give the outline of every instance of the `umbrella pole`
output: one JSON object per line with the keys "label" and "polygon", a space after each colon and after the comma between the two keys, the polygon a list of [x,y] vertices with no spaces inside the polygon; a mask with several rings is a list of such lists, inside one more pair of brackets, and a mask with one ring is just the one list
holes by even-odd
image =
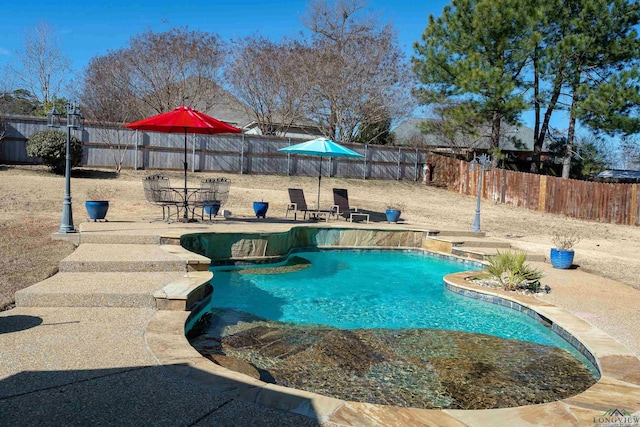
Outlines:
{"label": "umbrella pole", "polygon": [[184,155],[184,196],[184,218],[185,222],[188,221],[188,215],[187,194],[187,167],[188,169],[187,162],[187,130],[185,127]]}
{"label": "umbrella pole", "polygon": [[320,199],[321,177],[322,169],[322,156],[320,156],[320,163],[318,181],[317,208],[317,212],[319,215]]}

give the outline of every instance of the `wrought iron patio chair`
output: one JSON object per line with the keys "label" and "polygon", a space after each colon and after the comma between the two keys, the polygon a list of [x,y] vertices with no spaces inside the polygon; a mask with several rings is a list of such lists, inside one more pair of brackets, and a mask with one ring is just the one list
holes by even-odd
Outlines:
{"label": "wrought iron patio chair", "polygon": [[175,207],[176,212],[175,215],[178,216],[180,208],[183,204],[183,200],[178,200],[176,193],[171,189],[169,179],[161,174],[155,174],[143,178],[143,187],[146,200],[155,205],[162,207],[163,217],[162,215],[162,220],[170,221],[171,215],[171,207]]}
{"label": "wrought iron patio chair", "polygon": [[193,205],[192,218],[194,218],[196,208],[201,208],[201,213],[200,215],[203,220],[205,216],[205,211],[208,211],[209,220],[211,220],[212,213],[215,218],[220,208],[227,202],[230,189],[231,181],[225,178],[209,178],[201,181],[201,187],[196,194],[196,198],[192,203]]}

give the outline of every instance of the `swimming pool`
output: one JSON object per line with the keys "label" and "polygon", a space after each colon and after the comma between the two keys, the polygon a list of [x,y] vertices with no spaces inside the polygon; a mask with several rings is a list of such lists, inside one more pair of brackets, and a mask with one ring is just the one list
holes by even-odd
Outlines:
{"label": "swimming pool", "polygon": [[560,347],[571,350],[571,346],[543,325],[523,314],[506,308],[463,297],[446,290],[443,285],[443,277],[449,273],[482,269],[478,264],[461,262],[420,253],[377,251],[315,251],[295,253],[296,257],[309,261],[308,268],[281,274],[260,274],[264,266],[257,268],[254,275],[246,266],[240,269],[214,268],[214,294],[209,307],[232,308],[272,320],[302,324],[319,324],[345,329],[370,328],[425,328],[454,330],[487,334],[509,339],[516,339]]}
{"label": "swimming pool", "polygon": [[422,252],[382,251],[341,251],[297,252],[278,266],[212,267],[214,292],[196,333],[190,333],[190,342],[200,353],[222,365],[234,359],[231,370],[243,365],[242,371],[262,380],[348,400],[422,408],[450,408],[473,409],[515,406],[547,402],[578,393],[593,384],[598,372],[569,344],[545,326],[517,311],[462,296],[444,289],[443,276],[456,272],[480,269],[479,265],[431,256]]}

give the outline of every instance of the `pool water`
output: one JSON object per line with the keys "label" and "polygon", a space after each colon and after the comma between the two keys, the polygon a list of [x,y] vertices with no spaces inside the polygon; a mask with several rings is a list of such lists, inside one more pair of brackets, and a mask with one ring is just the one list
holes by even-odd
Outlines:
{"label": "pool water", "polygon": [[450,273],[480,269],[472,265],[419,253],[393,252],[320,251],[316,252],[299,252],[294,255],[310,261],[310,267],[282,274],[251,274],[251,269],[243,268],[242,273],[224,268],[212,268],[215,274],[211,282],[215,290],[209,308],[232,308],[267,319],[304,325],[325,325],[343,329],[376,328],[394,329],[421,328],[453,330],[487,334],[504,338],[522,340],[566,349],[578,355],[573,347],[542,324],[519,312],[507,308],[457,295],[445,289],[442,277]]}

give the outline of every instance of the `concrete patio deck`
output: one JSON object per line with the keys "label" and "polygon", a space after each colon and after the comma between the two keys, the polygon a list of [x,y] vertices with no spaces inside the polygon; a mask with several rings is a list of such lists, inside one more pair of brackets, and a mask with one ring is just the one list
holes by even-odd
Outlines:
{"label": "concrete patio deck", "polygon": [[[156,425],[231,426],[246,425],[307,426],[364,425],[398,426],[595,425],[609,408],[640,415],[640,361],[637,357],[640,346],[640,291],[576,270],[558,271],[543,263],[535,263],[546,272],[553,293],[538,299],[495,292],[536,309],[581,340],[599,361],[603,379],[584,393],[558,402],[524,407],[476,411],[411,409],[350,402],[267,384],[213,364],[190,347],[183,333],[187,310],[157,310],[155,295],[182,292],[196,282],[206,281],[206,259],[174,246],[181,234],[196,232],[282,232],[302,222],[275,220],[225,220],[207,224],[173,224],[134,222],[81,224],[77,250],[61,263],[61,273],[16,294],[17,308],[0,313],[0,424],[5,425]],[[346,227],[345,222],[322,223],[308,225]],[[397,225],[376,224],[375,228],[402,229]],[[368,228],[367,224],[348,224],[355,227]]]}

